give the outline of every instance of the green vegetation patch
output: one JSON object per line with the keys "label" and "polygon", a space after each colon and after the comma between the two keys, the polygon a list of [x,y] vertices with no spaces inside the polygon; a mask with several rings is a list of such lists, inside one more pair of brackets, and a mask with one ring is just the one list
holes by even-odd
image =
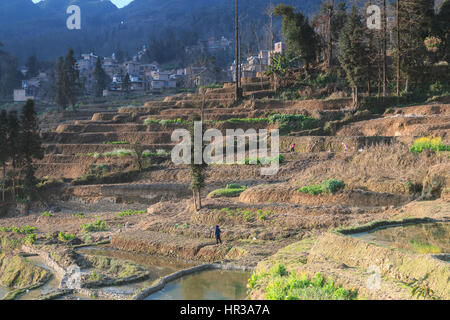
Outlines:
{"label": "green vegetation patch", "polygon": [[242,192],[246,190],[246,186],[241,186],[237,184],[230,184],[225,187],[227,188],[217,189],[215,190],[210,193],[209,193],[208,197],[212,198],[225,197],[235,197],[239,196]]}
{"label": "green vegetation patch", "polygon": [[[136,156],[136,152],[130,149],[113,149],[115,150],[103,153],[94,152],[94,153],[77,154],[76,156],[81,157],[90,157],[98,159],[98,158],[115,157],[113,158],[129,157]],[[152,152],[149,150],[144,150],[142,153],[142,157],[147,158],[167,156],[168,154],[166,151],[161,149],[162,150],[157,150],[156,152]],[[99,165],[92,165],[95,166],[107,166],[102,164],[101,164]]]}
{"label": "green vegetation patch", "polygon": [[96,221],[92,223],[82,224],[81,226],[81,230],[84,232],[93,232],[104,231],[109,230],[109,227],[106,222],[102,221],[99,219],[96,220]]}
{"label": "green vegetation patch", "polygon": [[266,165],[279,162],[278,163],[280,164],[283,163],[285,159],[284,155],[278,155],[278,157],[274,156],[275,157],[264,157],[250,158],[246,158],[239,164],[252,165]]}
{"label": "green vegetation patch", "polygon": [[76,237],[74,234],[70,234],[63,232],[59,232],[58,235],[58,239],[61,241],[66,242],[72,240]]}
{"label": "green vegetation patch", "polygon": [[31,234],[35,232],[37,228],[27,225],[24,226],[20,227],[12,226],[14,227],[0,227],[0,232],[10,232],[24,234]]}
{"label": "green vegetation patch", "polygon": [[319,185],[315,185],[305,186],[296,190],[299,192],[305,193],[313,195],[319,195],[323,193],[327,193],[334,194],[344,189],[345,187],[345,183],[341,180],[331,179],[329,179],[324,181]]}
{"label": "green vegetation patch", "polygon": [[144,210],[133,210],[129,209],[127,210],[123,210],[123,211],[118,213],[119,216],[121,217],[137,215],[146,213],[148,211]]}
{"label": "green vegetation patch", "polygon": [[117,278],[121,279],[130,277],[135,276],[143,275],[144,271],[140,266],[128,261],[101,256],[86,255],[86,258],[94,269],[88,276],[88,280],[94,282],[113,278]]}
{"label": "green vegetation patch", "polygon": [[10,256],[2,255],[0,258],[0,284],[7,287],[21,289],[47,281],[50,275],[50,273],[46,270],[29,262],[25,258],[18,256]]}
{"label": "green vegetation patch", "polygon": [[293,131],[308,130],[316,128],[319,126],[319,122],[317,119],[300,114],[293,115],[287,114],[273,114],[268,118],[270,123],[277,123],[278,125],[279,131],[281,135],[286,135]]}
{"label": "green vegetation patch", "polygon": [[104,141],[103,144],[108,145],[116,145],[131,144],[127,141]]}
{"label": "green vegetation patch", "polygon": [[144,124],[147,125],[154,124],[158,124],[162,126],[167,126],[172,124],[179,125],[185,125],[189,124],[189,121],[181,119],[182,118],[172,119],[158,119],[148,118],[144,120]]}
{"label": "green vegetation patch", "polygon": [[270,119],[266,118],[232,118],[227,120],[226,121],[226,122],[235,124],[246,123],[244,124],[262,123],[268,123]]}
{"label": "green vegetation patch", "polygon": [[223,88],[223,84],[219,83],[213,83],[211,84],[200,86],[200,89],[208,88],[210,89],[214,89]]}
{"label": "green vegetation patch", "polygon": [[411,148],[410,149],[411,152],[416,153],[421,153],[425,150],[429,150],[435,152],[439,152],[450,151],[450,145],[444,145],[442,142],[442,138],[440,137],[422,137],[415,140]]}
{"label": "green vegetation patch", "polygon": [[264,221],[268,220],[269,217],[274,214],[274,211],[268,211],[270,210],[264,211],[260,209],[256,210],[252,210],[239,208],[234,209],[228,208],[223,208],[219,210],[215,209],[214,212],[217,213],[226,213],[226,215],[230,218],[234,218],[243,221],[247,222]]}
{"label": "green vegetation patch", "polygon": [[413,248],[414,251],[418,253],[429,254],[438,254],[442,253],[442,249],[434,245],[426,243],[424,243],[420,241],[411,240],[409,243]]}
{"label": "green vegetation patch", "polygon": [[264,288],[265,295],[265,299],[270,300],[355,300],[357,297],[357,291],[353,290],[345,289],[337,285],[331,279],[327,279],[323,274],[317,273],[314,277],[310,278],[306,275],[299,276],[294,272],[288,272],[287,268],[281,264],[277,264],[272,267],[268,273],[264,272],[254,273],[249,280],[248,284],[250,289]]}

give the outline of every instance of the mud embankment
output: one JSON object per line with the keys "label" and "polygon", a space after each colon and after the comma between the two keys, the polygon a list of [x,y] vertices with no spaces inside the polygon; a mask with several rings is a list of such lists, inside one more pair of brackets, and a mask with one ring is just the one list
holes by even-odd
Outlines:
{"label": "mud embankment", "polygon": [[226,257],[231,248],[227,246],[216,246],[213,240],[209,239],[193,239],[164,233],[149,231],[140,231],[139,233],[135,232],[130,232],[115,234],[112,238],[111,246],[120,250],[150,254],[155,254],[189,260],[195,260],[208,262],[222,260]]}
{"label": "mud embankment", "polygon": [[274,184],[272,185],[261,185],[248,189],[241,194],[239,200],[242,202],[251,204],[266,203],[285,203],[309,205],[339,205],[351,207],[378,207],[399,206],[407,203],[413,200],[411,196],[399,195],[359,190],[347,190],[334,194],[325,193],[320,195],[313,195],[299,192],[296,187],[280,184]]}

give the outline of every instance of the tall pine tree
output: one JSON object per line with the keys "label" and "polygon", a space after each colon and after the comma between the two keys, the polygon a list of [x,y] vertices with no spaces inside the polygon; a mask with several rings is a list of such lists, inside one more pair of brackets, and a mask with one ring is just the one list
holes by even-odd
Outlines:
{"label": "tall pine tree", "polygon": [[417,82],[424,75],[424,71],[427,52],[424,42],[425,38],[431,34],[434,15],[434,0],[397,0],[399,5],[398,10],[398,19],[399,25],[398,29],[399,39],[399,48],[397,48],[400,60],[400,69],[405,78],[405,91],[408,92],[411,81]]}
{"label": "tall pine tree", "polygon": [[64,110],[65,110],[69,103],[65,91],[65,85],[64,64],[64,59],[63,57],[59,57],[57,65],[56,78],[56,94],[55,99],[57,104]]}
{"label": "tall pine tree", "polygon": [[34,174],[33,159],[42,159],[44,155],[44,151],[42,146],[37,115],[34,108],[34,101],[28,99],[22,110],[21,119],[20,149],[23,158],[24,164],[23,172],[25,177],[24,182],[24,192],[28,199],[30,200],[35,191],[35,186],[37,182]]}
{"label": "tall pine tree", "polygon": [[77,98],[80,92],[79,77],[79,72],[76,67],[76,60],[74,56],[74,52],[72,48],[70,48],[64,61],[63,67],[64,73],[64,92],[70,104],[74,107],[77,101]]}
{"label": "tall pine tree", "polygon": [[339,44],[339,60],[343,69],[344,69],[347,79],[352,89],[353,104],[358,107],[359,101],[359,87],[363,81],[367,70],[367,54],[366,45],[364,39],[364,32],[363,25],[361,21],[361,17],[358,13],[357,8],[354,6],[351,14],[348,18],[347,22],[342,31]]}
{"label": "tall pine tree", "polygon": [[124,78],[122,85],[122,89],[126,96],[128,96],[129,93],[131,88],[131,80],[129,74],[127,73]]}
{"label": "tall pine tree", "polygon": [[12,198],[15,199],[16,195],[16,181],[18,173],[17,170],[21,163],[22,159],[22,155],[20,145],[21,145],[20,132],[21,129],[19,119],[16,111],[10,111],[8,114],[8,145],[11,162],[12,168],[11,176],[12,180]]}
{"label": "tall pine tree", "polygon": [[94,93],[96,97],[101,97],[103,93],[103,90],[106,88],[107,84],[107,75],[104,70],[102,66],[101,59],[102,58],[98,57],[96,62],[96,66],[94,71],[94,75],[95,83]]}
{"label": "tall pine tree", "polygon": [[[201,192],[204,188],[206,179],[205,172],[207,165],[203,160],[203,154],[204,146],[202,142],[202,147],[199,151],[195,149],[194,126],[196,121],[201,121],[202,125],[202,137],[204,132],[203,121],[203,116],[194,115],[192,120],[192,124],[190,128],[191,143],[191,161],[190,165],[191,181],[190,187],[193,192],[193,197],[195,209],[196,211],[202,208],[201,199]],[[195,152],[201,152],[202,164],[195,164]]]}
{"label": "tall pine tree", "polygon": [[282,30],[288,49],[288,54],[290,58],[300,57],[298,58],[305,63],[306,68],[316,60],[318,44],[317,36],[314,30],[309,23],[308,19],[300,12],[296,12],[295,8],[291,6],[280,4],[274,8],[274,15],[282,18]]}

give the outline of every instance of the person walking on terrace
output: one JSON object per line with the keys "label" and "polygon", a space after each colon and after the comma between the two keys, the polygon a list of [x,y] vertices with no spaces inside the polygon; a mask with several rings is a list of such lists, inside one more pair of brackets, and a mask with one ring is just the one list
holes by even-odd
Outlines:
{"label": "person walking on terrace", "polygon": [[222,244],[221,236],[221,232],[222,232],[219,227],[220,226],[216,225],[215,230],[216,244],[220,244],[218,243]]}
{"label": "person walking on terrace", "polygon": [[295,144],[291,144],[290,146],[290,150],[291,154],[293,152],[295,152],[295,147],[296,145]]}

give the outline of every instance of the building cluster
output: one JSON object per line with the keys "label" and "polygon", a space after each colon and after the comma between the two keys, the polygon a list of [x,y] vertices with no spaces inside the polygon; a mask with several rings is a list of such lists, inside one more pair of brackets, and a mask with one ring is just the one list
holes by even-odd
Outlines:
{"label": "building cluster", "polygon": [[227,50],[232,49],[232,41],[231,41],[226,38],[222,36],[221,38],[217,39],[213,37],[210,38],[206,40],[200,40],[196,45],[190,46],[186,46],[184,51],[188,54],[197,53],[197,52],[204,53],[215,53],[219,51],[223,51]]}
{"label": "building cluster", "polygon": [[[217,81],[217,76],[206,67],[189,67],[176,70],[162,71],[158,62],[144,63],[139,60],[147,50],[145,46],[129,61],[119,62],[114,53],[111,57],[101,58],[102,67],[109,80],[107,88],[103,92],[104,96],[120,94],[127,89],[136,92],[145,92],[160,91],[179,87],[188,88],[193,88],[210,84]],[[241,64],[241,78],[255,77],[260,73],[264,72],[275,54],[284,54],[286,47],[283,41],[275,44],[273,50],[261,50],[258,54],[247,57]],[[38,76],[31,79],[22,81],[22,88],[14,90],[14,101],[25,101],[29,98],[39,100],[47,95],[46,89],[50,80],[49,73],[41,72]],[[93,94],[95,90],[95,72],[98,56],[92,53],[80,55],[76,63],[85,94]],[[217,40],[213,38],[205,41],[200,41],[197,46],[187,47],[186,50],[196,50],[212,52],[230,48],[231,42],[223,37]],[[235,81],[236,60],[228,69],[227,81]],[[128,86],[124,86],[126,74],[129,76]],[[23,74],[26,75],[26,70],[22,70]]]}
{"label": "building cluster", "polygon": [[[129,90],[134,91],[144,91],[160,90],[170,88],[176,88],[180,77],[175,73],[161,71],[158,62],[148,63],[141,63],[136,55],[132,60],[119,63],[114,54],[110,57],[101,58],[103,69],[110,80],[108,87],[104,90],[104,95],[114,94],[125,90],[124,84],[126,75],[129,75]],[[94,90],[95,86],[95,70],[98,57],[94,53],[82,54],[80,59],[77,62],[77,67],[80,72],[80,77],[85,88],[87,94],[91,94]]]}
{"label": "building cluster", "polygon": [[[253,55],[248,57],[243,61],[242,60],[240,66],[241,74],[241,78],[248,78],[257,77],[257,75],[265,71],[267,67],[271,64],[272,58],[273,56],[278,54],[283,55],[286,50],[286,46],[284,42],[279,42],[274,44],[273,50],[261,50],[257,55]],[[232,81],[235,81],[236,72],[236,62],[235,60],[228,70],[229,72],[229,76]]]}
{"label": "building cluster", "polygon": [[[23,102],[29,99],[39,100],[46,97],[48,93],[45,89],[50,82],[50,78],[49,73],[45,72],[40,72],[38,76],[31,78],[27,80],[22,80],[21,89],[15,89],[13,93],[14,101],[17,102]],[[25,76],[28,71],[24,69],[20,71]]]}

